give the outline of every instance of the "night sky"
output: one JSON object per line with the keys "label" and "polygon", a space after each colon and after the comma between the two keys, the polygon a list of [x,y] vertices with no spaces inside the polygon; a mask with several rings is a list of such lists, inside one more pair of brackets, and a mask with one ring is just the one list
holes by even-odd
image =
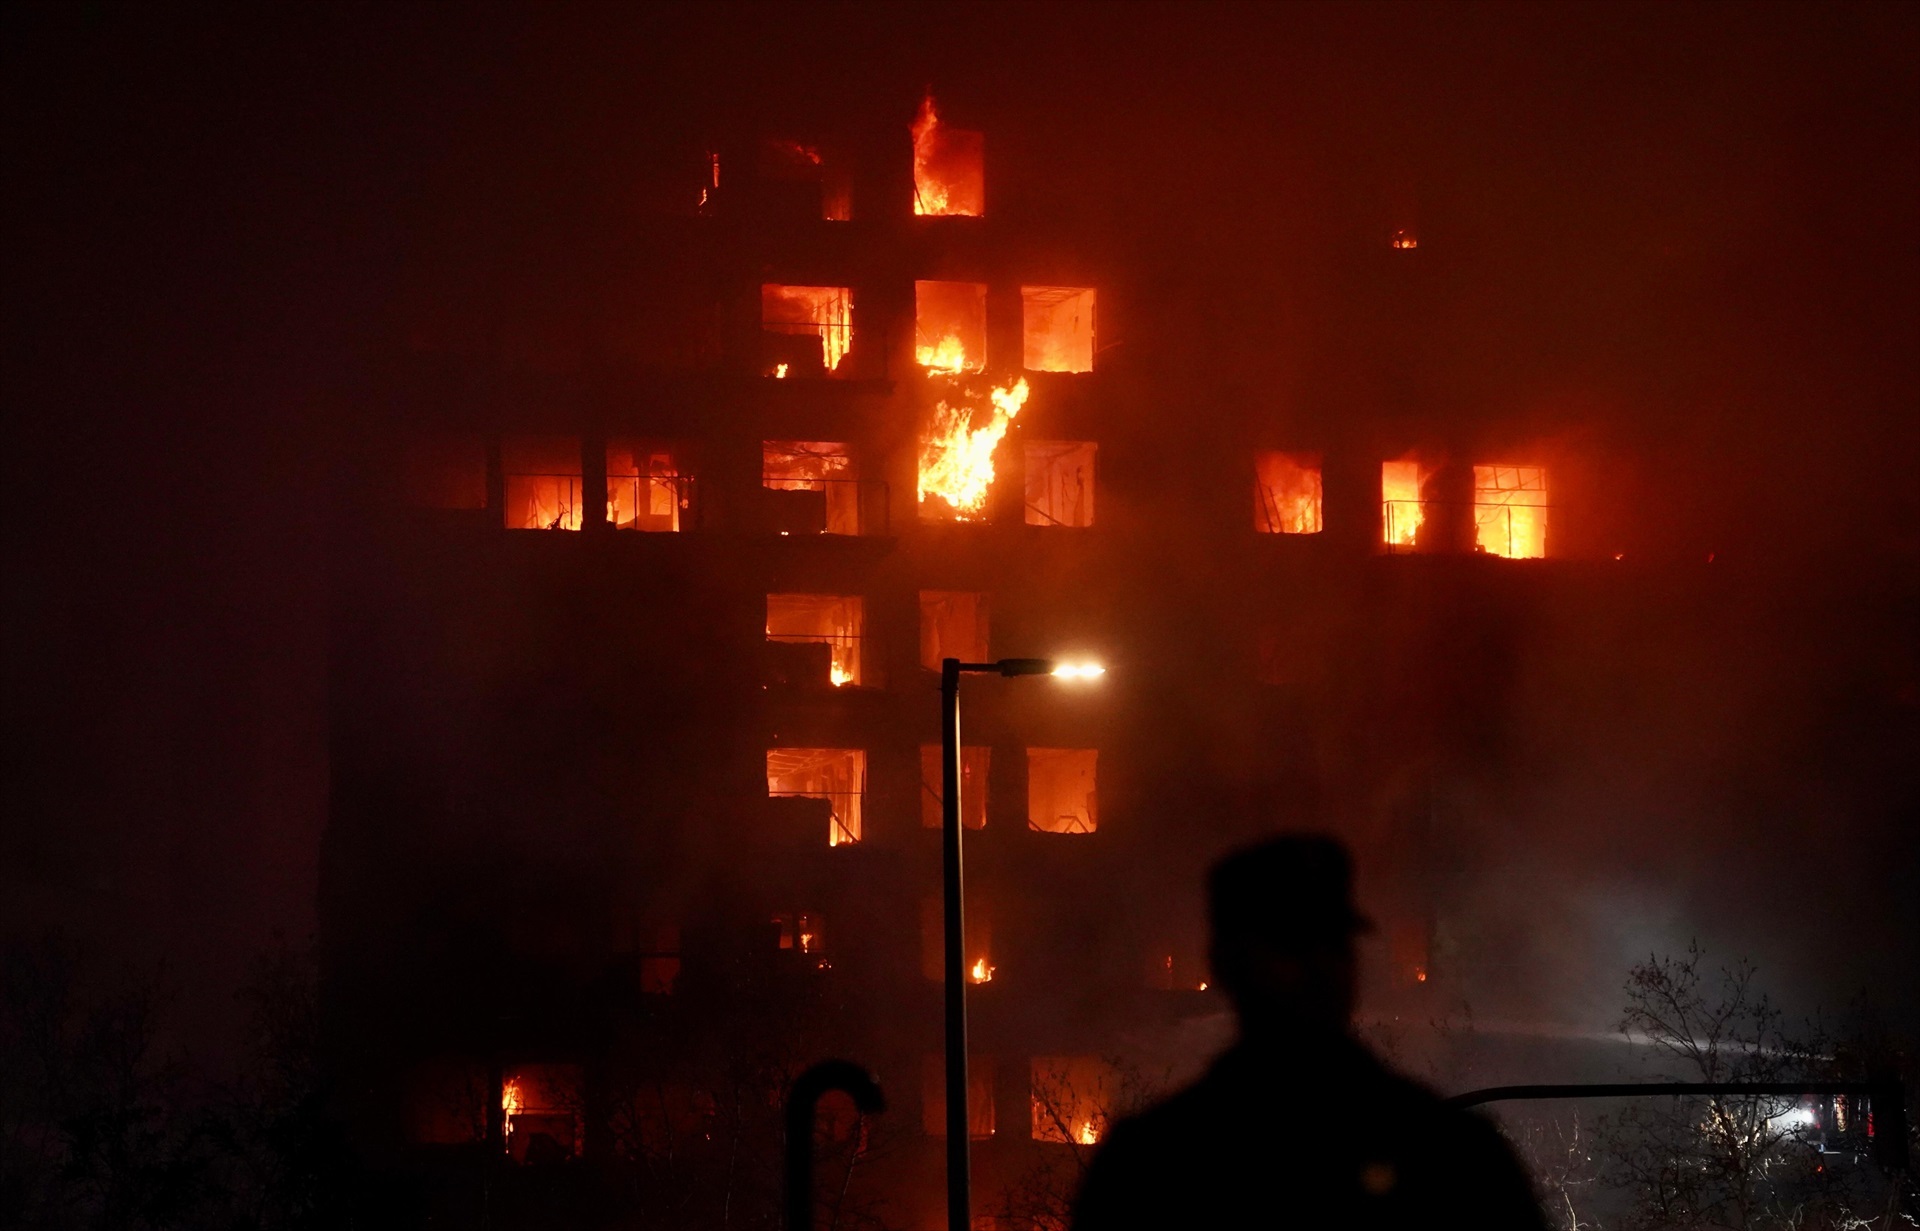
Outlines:
{"label": "night sky", "polygon": [[[1801,646],[1702,702],[1701,779],[1746,778],[1690,831],[1615,835],[1646,879],[1587,909],[1658,918],[1777,963],[1807,1000],[1842,997],[1861,979],[1914,1010],[1920,815],[1913,768],[1920,695],[1920,11],[1911,5],[415,6],[335,4],[286,7],[10,5],[3,18],[6,182],[6,675],[0,922],[11,935],[64,926],[118,961],[167,961],[191,1029],[224,1038],[240,973],[273,932],[308,934],[327,810],[325,529],[331,460],[390,356],[425,338],[485,339],[499,323],[473,304],[561,303],[591,285],[593,237],[629,224],[660,165],[704,124],[878,122],[929,83],[989,135],[990,169],[1022,167],[1021,208],[1073,207],[1120,293],[1166,306],[1167,332],[1128,341],[1196,369],[1196,397],[1256,398],[1277,380],[1311,383],[1315,355],[1377,349],[1490,411],[1559,426],[1629,460],[1637,506],[1620,533],[1651,559],[1743,570],[1756,644]],[[1419,316],[1357,322],[1333,313],[1345,246],[1406,216],[1452,276]],[[1880,714],[1871,735],[1806,766],[1828,705]],[[1864,628],[1893,648],[1865,669],[1822,637]],[[1552,886],[1554,847],[1531,851],[1528,884]],[[1784,796],[1806,807],[1740,810],[1739,799]],[[1684,755],[1660,772],[1688,781]]]}

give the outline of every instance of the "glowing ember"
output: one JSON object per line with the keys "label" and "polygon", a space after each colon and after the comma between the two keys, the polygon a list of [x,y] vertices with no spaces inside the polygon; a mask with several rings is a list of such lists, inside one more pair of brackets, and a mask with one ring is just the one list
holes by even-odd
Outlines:
{"label": "glowing ember", "polygon": [[985,409],[963,404],[951,405],[944,399],[936,404],[932,428],[923,442],[919,467],[918,496],[923,505],[931,499],[940,500],[959,520],[972,520],[982,513],[995,473],[992,456],[1027,400],[1030,388],[1022,377],[1010,387],[994,387],[988,396],[992,409],[984,424],[976,424],[976,415]]}
{"label": "glowing ember", "polygon": [[975,983],[984,983],[992,980],[994,971],[993,967],[989,965],[985,959],[981,958],[974,963],[971,969],[971,981]]}
{"label": "glowing ember", "polygon": [[939,120],[931,93],[924,98],[911,128],[914,148],[915,214],[925,216],[980,216],[984,211],[983,141],[980,133],[951,129]]}
{"label": "glowing ember", "polygon": [[772,374],[777,379],[783,379],[788,376],[790,365],[786,363],[780,363],[776,365]]}
{"label": "glowing ember", "polygon": [[1425,983],[1428,979],[1428,974],[1424,967],[1416,967],[1414,972],[1415,982]]}
{"label": "glowing ember", "polygon": [[1395,249],[1406,250],[1417,249],[1418,245],[1417,237],[1411,232],[1403,229],[1395,231],[1391,240],[1391,246]]}
{"label": "glowing ember", "polygon": [[1411,460],[1383,462],[1382,471],[1382,497],[1384,516],[1384,541],[1391,546],[1411,547],[1415,545],[1419,530],[1424,520],[1424,507],[1421,500],[1422,474],[1419,462]]}

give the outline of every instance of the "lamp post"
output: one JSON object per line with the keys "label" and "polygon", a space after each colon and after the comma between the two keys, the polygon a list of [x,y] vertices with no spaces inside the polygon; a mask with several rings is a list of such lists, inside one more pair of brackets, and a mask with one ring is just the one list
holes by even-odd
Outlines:
{"label": "lamp post", "polygon": [[1051,675],[1064,679],[1091,679],[1105,673],[1098,664],[1060,662],[1047,659],[1005,659],[990,663],[968,663],[950,657],[942,661],[942,755],[944,958],[948,1231],[970,1231],[970,1119],[969,1115],[966,994],[967,980],[964,925],[961,787],[961,748],[959,726],[959,682],[962,674],[993,674],[1003,676]]}

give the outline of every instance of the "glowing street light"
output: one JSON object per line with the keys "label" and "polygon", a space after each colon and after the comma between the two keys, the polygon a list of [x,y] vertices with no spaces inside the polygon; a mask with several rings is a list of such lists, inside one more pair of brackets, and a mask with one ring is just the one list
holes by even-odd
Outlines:
{"label": "glowing street light", "polygon": [[1004,677],[1048,675],[1067,681],[1087,681],[1105,674],[1105,666],[1092,662],[1029,658],[1004,659],[990,663],[968,663],[950,657],[942,661],[942,818],[944,922],[944,991],[945,1025],[948,1231],[971,1231],[970,1200],[970,1120],[969,1116],[966,993],[969,971],[965,955],[961,804],[961,749],[959,729],[959,682],[962,674],[992,674]]}

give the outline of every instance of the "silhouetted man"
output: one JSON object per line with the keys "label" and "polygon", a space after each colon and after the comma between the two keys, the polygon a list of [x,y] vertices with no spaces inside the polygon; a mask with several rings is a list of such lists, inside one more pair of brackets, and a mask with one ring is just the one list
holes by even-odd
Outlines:
{"label": "silhouetted man", "polygon": [[1543,1224],[1525,1175],[1493,1127],[1474,1115],[1446,1108],[1433,1094],[1385,1069],[1350,1033],[1356,986],[1355,934],[1370,926],[1351,903],[1351,863],[1344,847],[1330,838],[1292,835],[1231,854],[1209,876],[1212,969],[1240,1017],[1240,1038],[1195,1086],[1116,1126],[1092,1162],[1075,1209],[1074,1231],[1144,1228],[1300,1227],[1451,1227],[1537,1231]]}

